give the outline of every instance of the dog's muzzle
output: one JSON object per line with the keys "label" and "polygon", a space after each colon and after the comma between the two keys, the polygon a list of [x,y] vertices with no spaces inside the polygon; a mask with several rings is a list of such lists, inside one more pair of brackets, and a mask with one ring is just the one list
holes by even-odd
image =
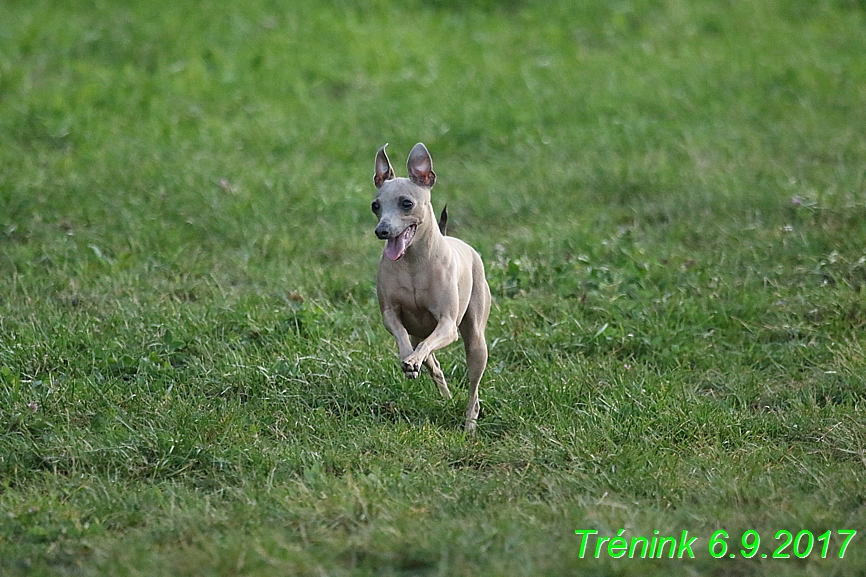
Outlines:
{"label": "dog's muzzle", "polygon": [[383,240],[387,239],[389,235],[389,232],[387,227],[383,226],[380,226],[375,229],[375,233],[378,239]]}

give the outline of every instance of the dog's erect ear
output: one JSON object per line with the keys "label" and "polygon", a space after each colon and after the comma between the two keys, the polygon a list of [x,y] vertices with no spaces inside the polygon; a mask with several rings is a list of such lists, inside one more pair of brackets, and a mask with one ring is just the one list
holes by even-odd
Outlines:
{"label": "dog's erect ear", "polygon": [[407,166],[410,180],[416,185],[427,188],[432,188],[435,183],[436,176],[432,168],[432,159],[427,149],[423,143],[418,143],[413,148],[408,157]]}
{"label": "dog's erect ear", "polygon": [[381,187],[385,181],[393,179],[395,175],[385,151],[387,144],[386,144],[378,150],[375,161],[375,166],[374,183],[377,188]]}

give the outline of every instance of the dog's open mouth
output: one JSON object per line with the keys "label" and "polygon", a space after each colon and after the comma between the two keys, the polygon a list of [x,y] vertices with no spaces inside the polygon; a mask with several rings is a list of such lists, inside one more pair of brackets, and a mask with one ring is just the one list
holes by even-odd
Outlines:
{"label": "dog's open mouth", "polygon": [[393,261],[399,260],[404,255],[407,248],[413,238],[416,231],[417,225],[414,224],[409,226],[398,235],[394,237],[388,238],[384,251],[384,256]]}

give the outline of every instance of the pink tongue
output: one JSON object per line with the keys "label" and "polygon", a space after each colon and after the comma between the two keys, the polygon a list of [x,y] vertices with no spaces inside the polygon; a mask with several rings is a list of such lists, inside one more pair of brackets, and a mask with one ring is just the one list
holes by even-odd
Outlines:
{"label": "pink tongue", "polygon": [[402,257],[414,232],[411,227],[409,227],[396,237],[390,238],[387,240],[384,252],[384,256],[393,261],[397,260]]}

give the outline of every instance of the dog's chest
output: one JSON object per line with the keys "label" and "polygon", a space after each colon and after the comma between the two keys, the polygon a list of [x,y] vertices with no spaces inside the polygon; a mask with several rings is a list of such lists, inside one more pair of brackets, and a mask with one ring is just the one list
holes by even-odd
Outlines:
{"label": "dog's chest", "polygon": [[403,274],[397,274],[390,277],[390,283],[384,287],[380,285],[380,290],[384,288],[387,292],[386,300],[396,306],[402,323],[411,335],[421,338],[426,338],[436,327],[444,293],[450,292],[447,286],[443,286],[443,279],[431,274],[411,274],[407,271]]}
{"label": "dog's chest", "polygon": [[438,322],[434,312],[438,303],[429,285],[422,283],[416,283],[402,292],[398,301],[401,319],[408,332],[413,335],[425,339],[435,328]]}

